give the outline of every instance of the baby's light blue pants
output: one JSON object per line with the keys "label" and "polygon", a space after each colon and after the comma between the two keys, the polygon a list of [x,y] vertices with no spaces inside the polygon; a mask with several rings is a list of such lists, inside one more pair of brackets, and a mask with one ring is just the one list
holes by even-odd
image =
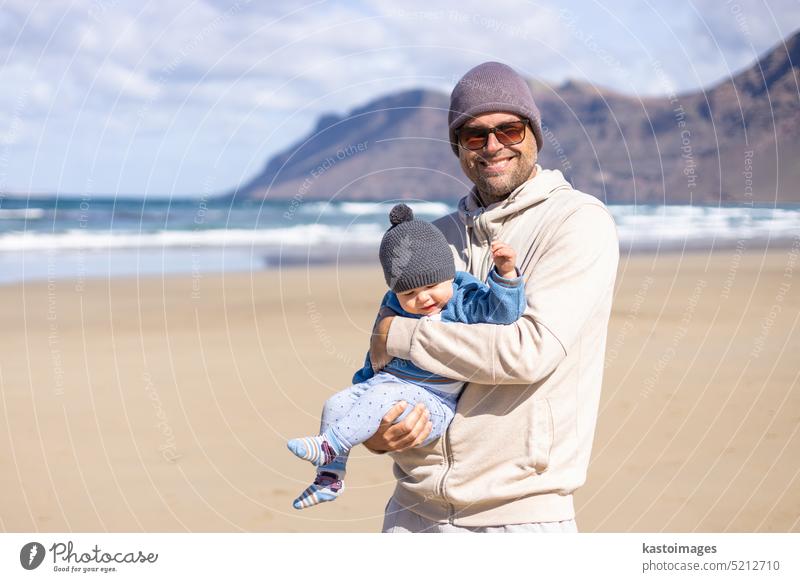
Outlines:
{"label": "baby's light blue pants", "polygon": [[[381,372],[364,382],[353,385],[329,398],[324,405],[321,422],[320,433],[333,438],[348,450],[370,438],[376,431],[383,417],[393,405],[399,401],[405,401],[408,405],[396,422],[402,421],[418,403],[423,403],[428,409],[432,426],[431,433],[423,444],[427,444],[442,436],[454,415],[458,394],[439,394],[415,384],[403,380],[389,373]],[[337,456],[336,463],[346,463],[347,454]]]}

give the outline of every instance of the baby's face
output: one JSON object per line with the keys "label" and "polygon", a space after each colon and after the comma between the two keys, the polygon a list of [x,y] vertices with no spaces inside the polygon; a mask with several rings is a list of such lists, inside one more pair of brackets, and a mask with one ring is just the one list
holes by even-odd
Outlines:
{"label": "baby's face", "polygon": [[420,287],[401,293],[397,293],[398,299],[402,308],[409,313],[420,315],[431,315],[441,312],[452,297],[453,291],[452,287],[453,279],[448,279],[437,284]]}

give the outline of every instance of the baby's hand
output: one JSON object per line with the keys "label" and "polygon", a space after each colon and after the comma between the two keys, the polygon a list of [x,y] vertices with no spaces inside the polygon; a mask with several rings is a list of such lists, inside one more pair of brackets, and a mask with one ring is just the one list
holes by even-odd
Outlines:
{"label": "baby's hand", "polygon": [[491,245],[492,256],[498,275],[505,278],[517,278],[516,263],[516,252],[511,246],[501,241],[494,241]]}

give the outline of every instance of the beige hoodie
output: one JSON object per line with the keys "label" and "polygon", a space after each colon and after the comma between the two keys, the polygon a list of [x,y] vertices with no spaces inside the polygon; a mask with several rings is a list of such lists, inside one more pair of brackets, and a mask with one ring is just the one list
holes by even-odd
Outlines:
{"label": "beige hoodie", "polygon": [[619,253],[616,229],[610,213],[598,199],[573,189],[559,171],[542,170],[538,165],[536,175],[501,202],[482,209],[474,191],[460,202],[458,211],[435,222],[450,243],[458,268],[484,280],[492,264],[489,244],[495,239],[506,241],[518,251],[518,265],[526,281],[527,308],[522,318],[512,325],[442,323],[428,319],[395,318],[389,333],[387,347],[392,356],[408,359],[434,373],[469,382],[461,396],[456,415],[444,437],[425,447],[394,454],[397,483],[394,498],[402,505],[429,519],[466,526],[488,526],[573,519],[572,492],[584,483],[596,424],[607,330]]}

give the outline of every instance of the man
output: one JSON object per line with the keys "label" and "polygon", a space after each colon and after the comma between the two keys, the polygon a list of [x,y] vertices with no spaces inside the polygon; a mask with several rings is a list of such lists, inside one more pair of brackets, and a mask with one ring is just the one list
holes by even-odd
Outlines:
{"label": "man", "polygon": [[572,493],[585,482],[598,410],[606,337],[619,253],[615,222],[601,201],[573,189],[559,171],[543,170],[536,162],[542,143],[540,116],[527,83],[508,66],[490,61],[471,69],[453,89],[449,117],[450,141],[465,173],[475,186],[460,202],[458,211],[436,221],[454,252],[456,267],[484,280],[491,264],[490,244],[499,238],[518,250],[519,267],[526,282],[527,310],[522,318],[508,326],[443,323],[426,319],[386,317],[376,324],[371,349],[372,361],[378,368],[393,357],[409,359],[422,368],[447,377],[469,382],[460,398],[456,415],[444,437],[425,447],[414,447],[427,437],[428,425],[424,409],[417,407],[401,423],[391,425],[406,407],[400,402],[385,418],[380,431],[365,444],[374,451],[392,451],[397,485],[386,511],[383,531],[576,531]]}

